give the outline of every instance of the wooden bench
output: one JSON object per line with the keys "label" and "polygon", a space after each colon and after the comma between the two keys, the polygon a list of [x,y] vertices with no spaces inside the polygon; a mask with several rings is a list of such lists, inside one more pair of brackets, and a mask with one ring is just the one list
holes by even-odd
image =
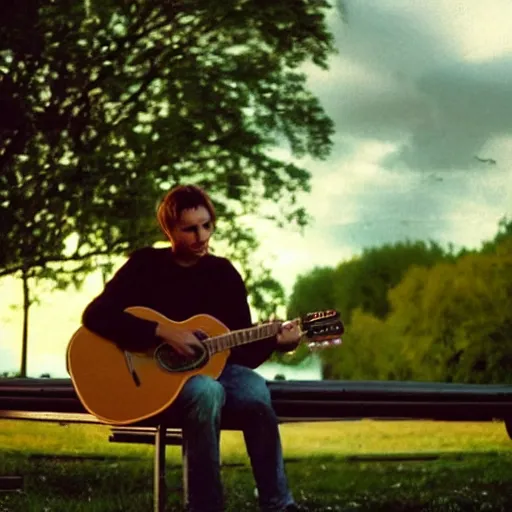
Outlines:
{"label": "wooden bench", "polygon": [[[434,383],[382,381],[270,381],[268,385],[271,393],[274,408],[281,423],[288,422],[331,421],[352,418],[376,418],[425,419],[449,421],[481,421],[504,420],[508,434],[512,439],[512,386],[502,385],[473,385]],[[85,411],[77,396],[69,379],[0,379],[0,418],[65,423],[83,423],[100,424],[96,418]],[[154,512],[165,511],[166,492],[165,485],[165,449],[167,445],[181,445],[181,430],[179,424],[159,424],[157,418],[126,427],[111,427],[109,442],[140,443],[151,443],[155,445],[154,460]],[[182,445],[184,494],[187,488],[186,473],[187,455]],[[221,427],[236,430],[237,426],[232,424]]]}

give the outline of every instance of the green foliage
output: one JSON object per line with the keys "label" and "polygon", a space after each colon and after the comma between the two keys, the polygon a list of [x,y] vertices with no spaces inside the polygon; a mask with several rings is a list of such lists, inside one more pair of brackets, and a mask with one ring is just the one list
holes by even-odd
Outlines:
{"label": "green foliage", "polygon": [[354,310],[348,340],[342,347],[325,350],[321,353],[322,359],[322,375],[324,379],[335,379],[339,378],[355,380],[368,378],[371,374],[372,378],[378,378],[381,371],[387,367],[384,363],[388,351],[387,340],[385,333],[385,325],[383,321],[359,309]]}
{"label": "green foliage", "polygon": [[412,265],[419,265],[428,267],[448,257],[444,250],[434,242],[426,243],[422,241],[406,241],[365,249],[362,255],[349,261],[338,265],[334,282],[334,288],[335,302],[343,316],[348,321],[353,310],[359,308],[380,318],[385,318],[390,310],[390,306],[387,295],[390,290],[399,283],[407,270]]}
{"label": "green foliage", "polygon": [[247,279],[246,284],[248,290],[250,303],[257,312],[259,317],[258,321],[264,321],[271,317],[276,316],[278,307],[284,305],[285,301],[285,294],[282,285],[275,279],[271,275],[269,270],[263,266],[255,269],[253,268],[246,270]]}
{"label": "green foliage", "polygon": [[332,308],[334,303],[333,287],[334,269],[327,267],[317,267],[306,274],[299,275],[293,287],[287,310],[287,317],[290,318],[303,315],[307,313]]}
{"label": "green foliage", "polygon": [[[390,358],[380,359],[379,348],[373,355],[379,363],[377,368],[369,368],[365,373],[365,378],[380,378],[387,369],[388,378],[475,383],[512,383],[512,253],[508,239],[497,244],[493,253],[468,253],[461,256],[454,262],[438,264],[431,268],[421,267],[411,267],[403,279],[389,294],[392,311],[385,320],[383,335],[392,349]],[[374,334],[361,316],[354,316],[350,329],[350,342],[356,345],[359,357],[365,359],[365,346],[360,337],[371,339]],[[348,359],[356,361],[348,352]]]}
{"label": "green foliage", "polygon": [[[307,88],[305,77],[297,68],[308,59],[323,68],[333,47],[323,17],[329,3],[317,0],[257,4],[234,0],[226,2],[113,1],[84,3],[55,2],[42,4],[20,0],[0,26],[0,67],[6,78],[0,85],[2,109],[12,115],[2,116],[0,158],[0,209],[1,229],[0,276],[18,272],[24,266],[38,272],[50,262],[75,261],[99,254],[122,254],[162,238],[154,220],[155,206],[165,190],[178,182],[198,182],[212,194],[220,214],[229,221],[218,229],[241,231],[233,220],[242,213],[256,213],[263,200],[279,201],[282,214],[280,220],[300,227],[305,221],[304,209],[295,203],[297,193],[309,189],[309,173],[304,169],[269,156],[267,151],[278,143],[287,143],[293,154],[325,158],[331,146],[332,123]],[[90,267],[72,269],[73,273],[90,271]],[[78,236],[66,251],[72,234]]]}
{"label": "green foliage", "polygon": [[[406,511],[442,512],[449,511],[508,511],[512,508],[511,443],[501,422],[476,423],[415,421],[344,421],[281,425],[287,473],[291,489],[297,500],[309,510],[319,512],[353,509],[363,512]],[[109,431],[107,426],[81,425],[50,425],[37,422],[3,421],[0,442],[0,474],[24,475],[26,492],[0,493],[0,508],[9,511],[41,511],[49,508],[56,511],[85,512],[139,511],[151,509],[153,481],[152,471],[153,449],[150,445],[122,445],[107,442]],[[226,497],[226,512],[255,512],[259,509],[254,493],[254,482],[241,433],[224,431],[222,435],[222,474]],[[167,453],[167,484],[171,490],[167,498],[167,510],[182,510],[180,449],[168,448]]]}
{"label": "green foliage", "polygon": [[17,378],[21,377],[21,374],[18,372],[11,372],[5,371],[1,373],[0,374],[0,378]]}
{"label": "green foliage", "polygon": [[408,268],[412,265],[430,266],[438,262],[451,257],[438,245],[432,242],[428,244],[422,241],[411,242],[407,241],[365,249],[362,255],[341,263],[334,269],[329,267],[315,268],[309,272],[298,277],[294,286],[288,305],[288,314],[291,316],[321,309],[335,308],[339,310],[343,319],[348,322],[353,310],[359,308],[380,318],[385,318],[390,309],[387,293],[399,283]]}
{"label": "green foliage", "polygon": [[483,253],[503,252],[505,250],[512,250],[511,246],[512,242],[512,220],[507,220],[507,217],[503,217],[499,222],[498,231],[494,239],[490,241],[483,244],[482,249]]}
{"label": "green foliage", "polygon": [[403,281],[390,295],[393,306],[389,321],[407,344],[410,364],[416,378],[420,379],[483,383],[498,382],[512,382],[512,252],[506,254],[466,254],[454,263],[439,265],[427,271],[411,270]]}
{"label": "green foliage", "polygon": [[[351,318],[354,311],[360,310],[359,321],[370,318],[363,314],[375,315],[379,319],[384,319],[389,311],[388,293],[401,279],[411,265],[421,265],[430,266],[437,262],[450,257],[436,243],[427,244],[421,241],[413,242],[408,241],[366,249],[361,256],[339,264],[336,268],[315,268],[307,274],[299,276],[294,286],[288,305],[288,316],[291,317],[311,311],[334,308],[338,310],[346,326],[349,340],[353,340],[354,330]],[[350,356],[353,344],[349,342],[339,349],[326,350],[320,352],[323,361],[325,378],[362,378],[375,373],[365,373],[361,367],[356,352]],[[309,355],[306,347],[301,347],[293,354],[280,357],[281,362],[295,364]],[[375,356],[372,348],[373,342],[368,342],[371,357]],[[337,361],[338,354],[343,354],[343,363]],[[388,374],[384,372],[384,378],[389,378]],[[398,375],[405,375],[402,370]],[[378,355],[377,360],[384,356]]]}
{"label": "green foliage", "polygon": [[123,256],[139,247],[151,245],[163,238],[155,219],[156,206],[166,190],[179,183],[200,183],[212,196],[220,217],[218,237],[225,237],[248,275],[248,285],[255,307],[267,312],[263,301],[283,302],[283,291],[266,269],[251,261],[246,245],[256,247],[254,233],[236,221],[242,214],[258,215],[265,202],[279,204],[278,225],[299,229],[307,223],[307,213],[297,202],[297,194],[309,190],[310,173],[304,168],[270,156],[270,150],[277,145],[287,147],[293,156],[323,158],[330,152],[333,124],[307,87],[306,78],[298,67],[309,61],[324,68],[333,49],[333,38],[327,31],[324,16],[330,4],[324,0],[270,2],[157,0],[81,2],[18,0],[0,22],[0,234],[0,276],[23,274],[24,280],[47,279],[61,290],[72,284],[79,287],[86,275],[98,267],[108,274],[111,256]]}
{"label": "green foliage", "polygon": [[[332,282],[334,271],[328,267],[317,267],[307,274],[299,275],[294,285],[292,293],[287,305],[287,312],[286,317],[290,319],[298,317],[310,312],[319,311],[333,308],[334,299],[332,291]],[[273,358],[276,361],[283,364],[296,365],[302,362],[312,354],[306,344],[301,344],[296,350],[290,353],[276,353]]]}
{"label": "green foliage", "polygon": [[298,279],[289,306],[304,308],[321,304],[314,291],[323,290],[322,296],[328,296],[328,292],[345,290],[344,295],[335,294],[330,306],[345,312],[346,328],[343,346],[321,352],[324,379],[423,380],[474,383],[512,383],[512,232],[509,224],[501,220],[496,238],[482,245],[482,251],[462,251],[456,255],[444,253],[436,244],[409,243],[366,250],[361,257],[341,264],[336,268],[313,272]]}

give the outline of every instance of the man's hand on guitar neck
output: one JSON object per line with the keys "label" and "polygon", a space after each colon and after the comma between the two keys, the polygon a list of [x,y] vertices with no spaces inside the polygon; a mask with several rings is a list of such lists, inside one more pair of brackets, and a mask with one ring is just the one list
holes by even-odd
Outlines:
{"label": "man's hand on guitar neck", "polygon": [[277,344],[289,344],[298,343],[302,335],[300,327],[300,319],[297,318],[293,320],[285,322],[281,325],[281,329],[277,336]]}
{"label": "man's hand on guitar neck", "polygon": [[[294,344],[298,343],[303,334],[300,327],[300,317],[290,321],[283,322],[280,327],[280,330],[276,336],[278,344],[283,345],[290,344]],[[275,314],[271,314],[270,318],[267,321],[259,322],[259,325],[267,323],[272,323],[277,321],[277,318]]]}
{"label": "man's hand on guitar neck", "polygon": [[201,347],[201,343],[197,337],[192,332],[184,330],[168,324],[158,324],[155,334],[163,339],[167,343],[173,347],[178,353],[184,356],[194,356],[193,346]]}

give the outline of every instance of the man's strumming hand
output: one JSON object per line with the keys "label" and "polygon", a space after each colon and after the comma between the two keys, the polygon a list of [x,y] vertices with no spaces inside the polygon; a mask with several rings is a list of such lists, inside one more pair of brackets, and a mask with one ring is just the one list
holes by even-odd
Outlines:
{"label": "man's strumming hand", "polygon": [[173,347],[178,353],[184,356],[191,356],[195,354],[193,347],[201,347],[201,343],[197,337],[192,332],[167,324],[158,324],[155,334],[163,339],[167,343]]}

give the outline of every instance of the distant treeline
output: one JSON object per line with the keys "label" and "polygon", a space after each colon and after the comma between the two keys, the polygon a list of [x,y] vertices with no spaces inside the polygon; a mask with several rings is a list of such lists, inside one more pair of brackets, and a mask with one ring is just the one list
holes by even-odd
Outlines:
{"label": "distant treeline", "polygon": [[[512,222],[504,219],[500,222],[497,235],[478,250],[446,251],[434,242],[407,242],[367,249],[362,255],[341,263],[336,267],[316,268],[297,279],[289,303],[288,318],[318,309],[335,308],[340,311],[346,327],[342,347],[321,351],[324,379],[375,380],[417,380],[474,383],[512,383]],[[293,357],[298,359],[305,354],[299,351]]]}

